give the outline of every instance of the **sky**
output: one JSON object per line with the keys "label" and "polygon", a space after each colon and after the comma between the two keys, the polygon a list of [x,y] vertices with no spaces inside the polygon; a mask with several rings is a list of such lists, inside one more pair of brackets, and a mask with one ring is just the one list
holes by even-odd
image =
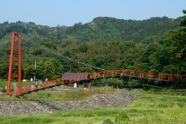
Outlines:
{"label": "sky", "polygon": [[147,19],[153,17],[159,17],[166,16],[172,18],[176,18],[183,15],[181,10],[186,9],[186,0],[0,0],[0,23],[7,21],[12,22],[20,21],[29,22],[34,22],[38,24],[53,26],[58,26],[56,25],[65,26],[71,26],[75,24],[80,22],[84,23],[89,22],[96,17],[113,17],[123,19],[131,19],[140,20]]}

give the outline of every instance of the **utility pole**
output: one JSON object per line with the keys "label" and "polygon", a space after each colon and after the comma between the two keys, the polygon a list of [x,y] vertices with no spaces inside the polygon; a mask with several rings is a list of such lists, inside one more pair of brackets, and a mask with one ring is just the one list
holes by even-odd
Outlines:
{"label": "utility pole", "polygon": [[34,82],[36,79],[36,73],[37,65],[37,61],[35,59],[34,68],[35,72],[34,70],[35,73],[34,74]]}

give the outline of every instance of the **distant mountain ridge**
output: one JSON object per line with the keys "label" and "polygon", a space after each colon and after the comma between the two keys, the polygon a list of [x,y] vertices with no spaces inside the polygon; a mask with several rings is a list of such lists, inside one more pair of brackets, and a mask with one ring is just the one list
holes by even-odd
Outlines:
{"label": "distant mountain ridge", "polygon": [[13,31],[15,31],[25,35],[35,35],[49,37],[53,37],[57,40],[62,41],[76,41],[80,42],[101,41],[123,41],[127,40],[128,41],[133,40],[131,41],[149,42],[155,40],[157,40],[159,36],[160,37],[166,32],[170,30],[175,28],[180,22],[182,18],[172,19],[165,17],[161,17],[152,18],[145,20],[127,20],[108,17],[97,17],[90,22],[85,24],[78,23],[73,26],[69,27],[60,26],[56,27],[52,27],[40,25],[36,25],[36,24],[31,22],[27,23],[23,22],[10,23],[6,22],[0,24],[0,39],[1,39],[7,34]]}

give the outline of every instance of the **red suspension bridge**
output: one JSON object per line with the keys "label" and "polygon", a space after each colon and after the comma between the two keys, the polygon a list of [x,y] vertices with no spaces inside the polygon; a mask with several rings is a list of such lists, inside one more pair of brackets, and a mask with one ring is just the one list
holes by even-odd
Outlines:
{"label": "red suspension bridge", "polygon": [[[21,42],[21,37],[18,33],[14,32],[13,31],[11,38],[11,47],[9,59],[9,63],[8,78],[7,87],[6,91],[8,95],[18,96],[36,91],[41,90],[61,85],[73,85],[74,83],[89,82],[105,78],[129,78],[137,80],[143,80],[159,82],[179,82],[183,83],[186,79],[186,75],[182,74],[171,74],[159,73],[155,73],[152,71],[147,72],[140,70],[133,70],[123,69],[115,70],[117,69],[108,70],[102,69],[104,70],[94,72],[76,73],[70,73],[67,75],[62,76],[55,80],[52,80],[46,81],[42,84],[38,84],[38,86],[29,86],[23,87],[22,84],[22,75],[21,73],[22,65],[21,61],[22,57],[22,52],[21,47],[22,49]],[[11,89],[12,85],[12,78],[15,77],[18,79],[18,88],[12,91]],[[14,59],[17,59],[16,65],[17,63],[18,68],[16,72],[13,72]],[[17,50],[13,50],[15,49],[15,42],[19,43],[18,44]]]}

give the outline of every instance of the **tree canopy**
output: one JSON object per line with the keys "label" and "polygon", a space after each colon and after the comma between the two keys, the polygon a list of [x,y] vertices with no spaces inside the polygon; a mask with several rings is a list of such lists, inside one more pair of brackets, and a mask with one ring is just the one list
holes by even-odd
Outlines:
{"label": "tree canopy", "polygon": [[[186,72],[186,66],[185,62],[186,56],[186,27],[185,29],[186,16],[175,19],[171,19],[166,17],[158,18],[153,18],[141,21],[133,20],[127,20],[105,17],[99,17],[86,24],[78,23],[70,27],[61,26],[53,27],[38,25],[32,22],[27,23],[23,22],[10,23],[6,22],[0,24],[0,78],[6,78],[7,74],[6,74],[8,67],[8,57],[7,53],[9,50],[10,33],[14,31],[20,33],[23,38],[23,78],[30,78],[34,75],[41,79],[47,78],[52,79],[61,76],[63,72],[71,71],[75,72],[86,71],[93,71],[90,65],[101,68],[110,69],[116,68],[117,69],[122,68],[146,70],[154,70],[160,72],[181,73]],[[34,69],[34,61],[37,60],[37,70]],[[86,65],[80,62],[86,63]]]}

